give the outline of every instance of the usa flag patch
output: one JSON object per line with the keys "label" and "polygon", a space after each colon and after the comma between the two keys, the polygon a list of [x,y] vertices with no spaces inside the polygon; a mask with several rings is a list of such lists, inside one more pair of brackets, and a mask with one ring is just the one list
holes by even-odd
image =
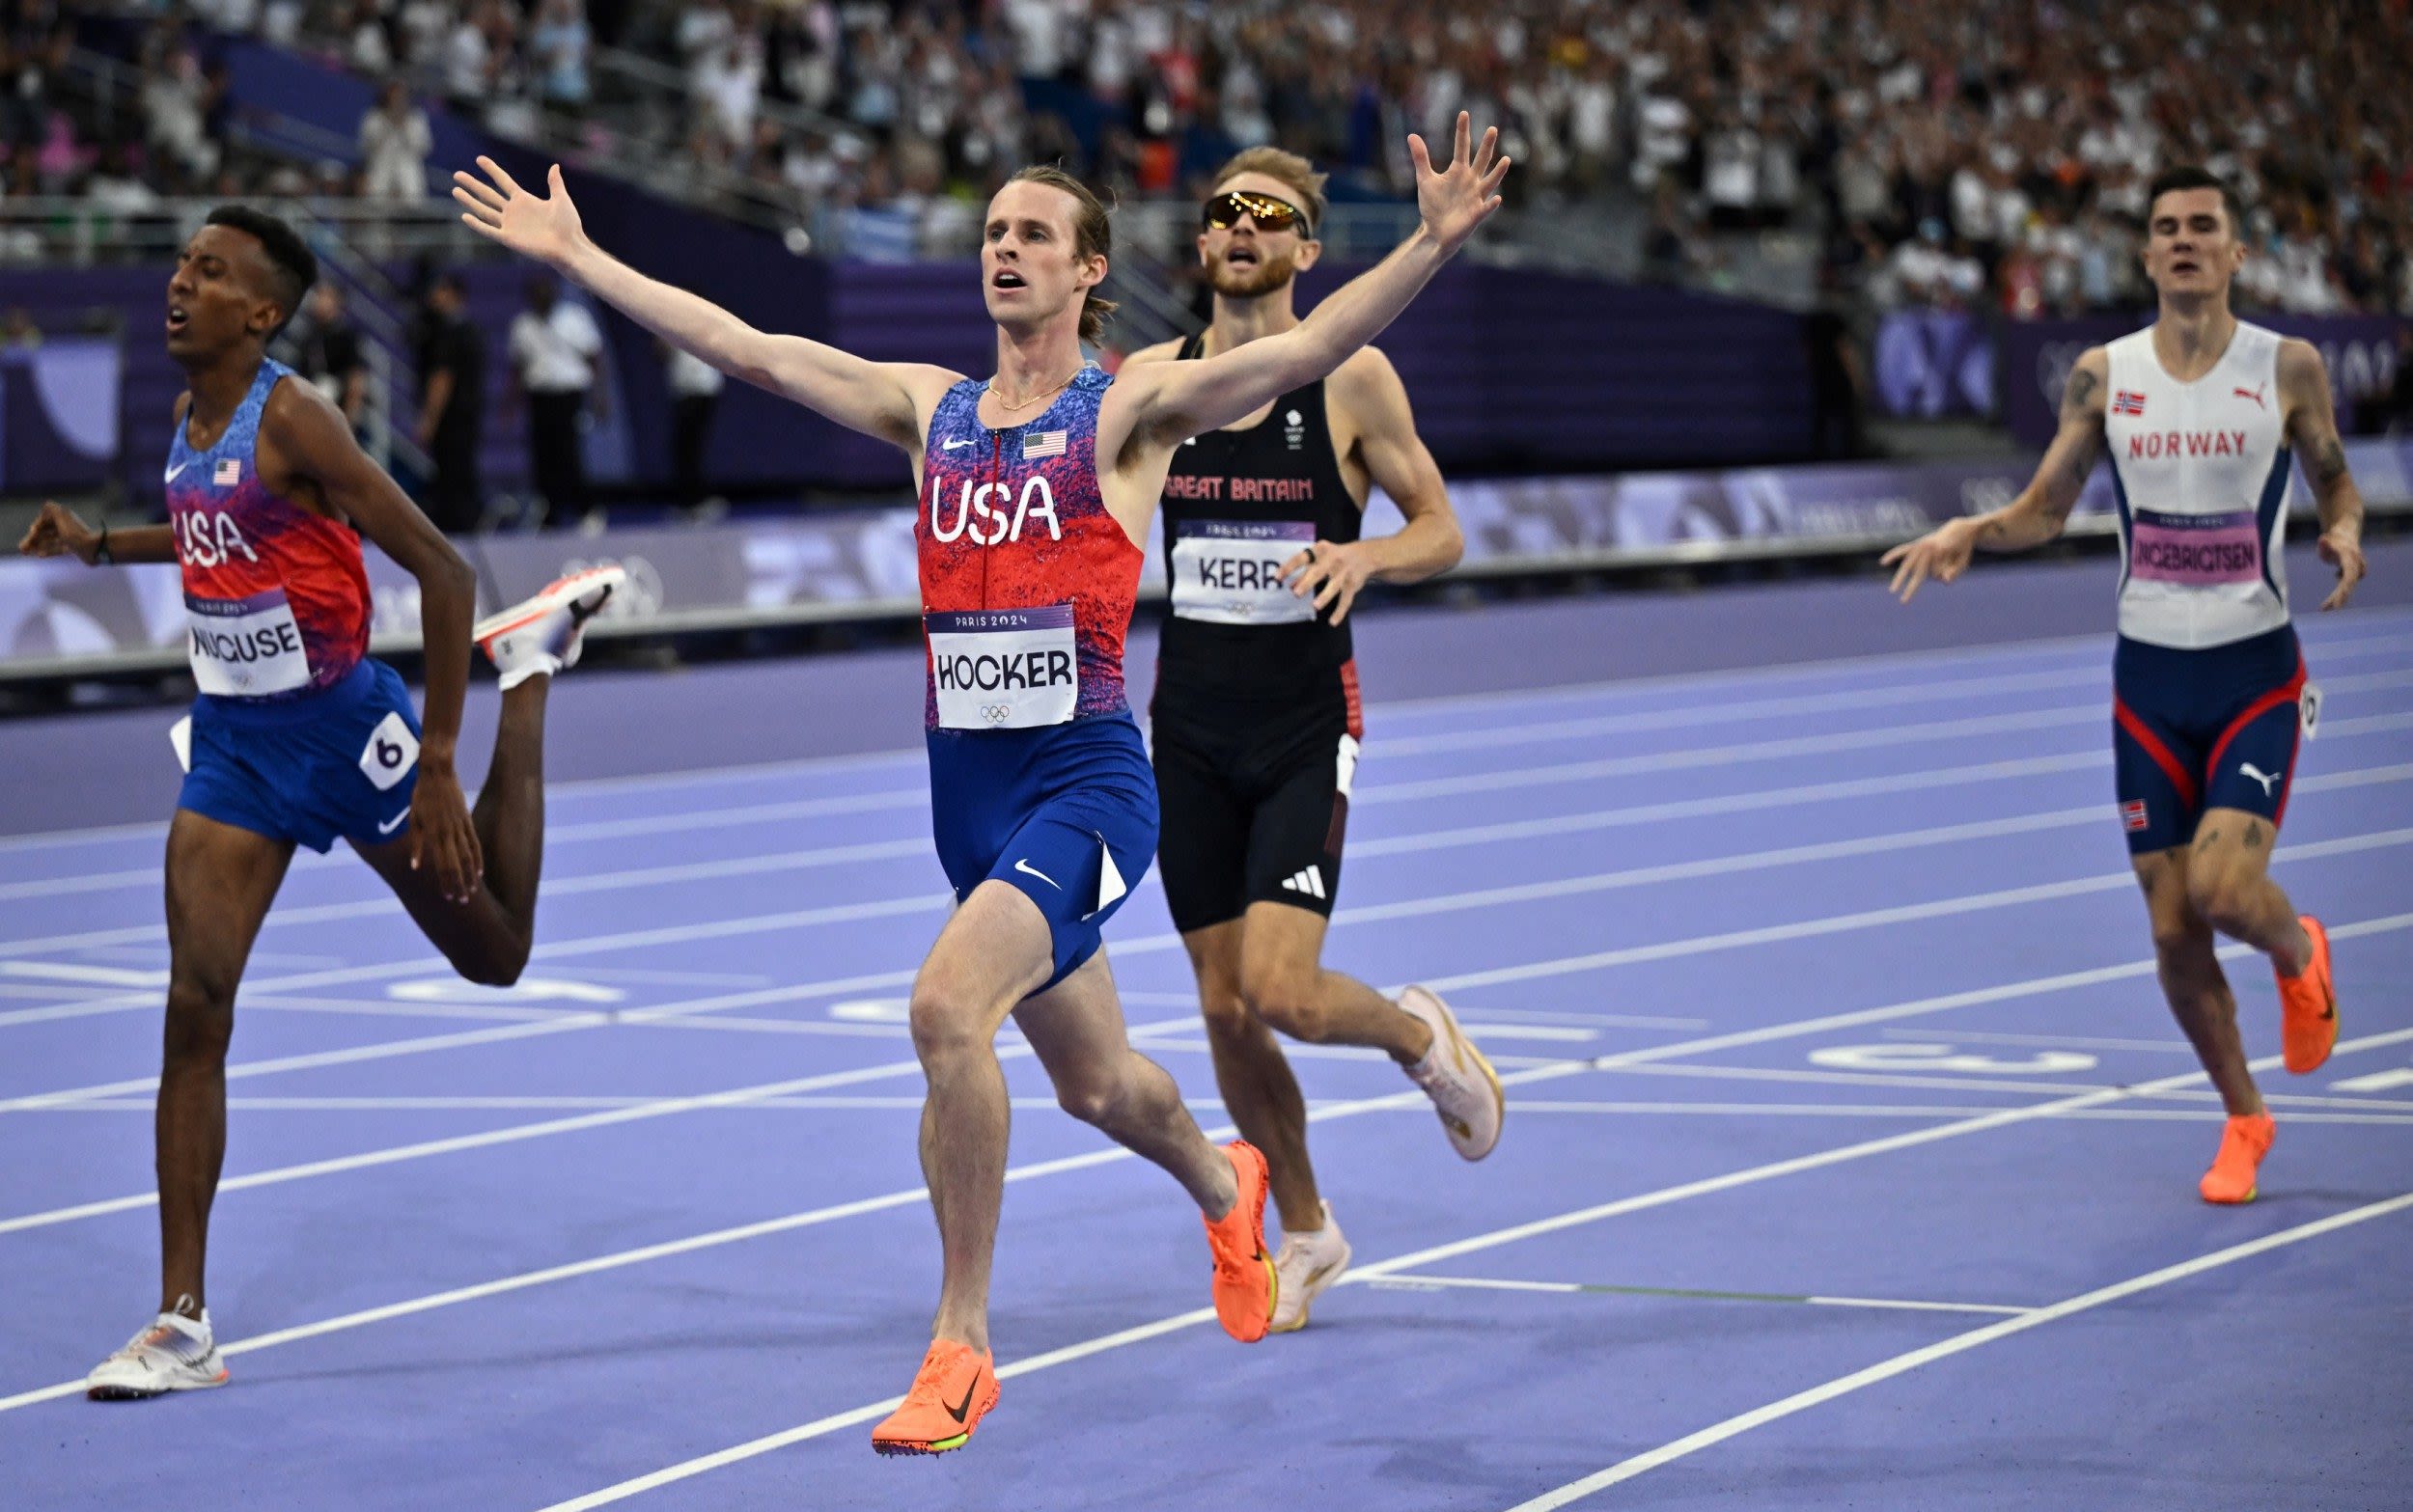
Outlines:
{"label": "usa flag patch", "polygon": [[239,459],[231,457],[222,459],[217,463],[213,475],[213,483],[218,486],[230,486],[239,482],[241,466]]}
{"label": "usa flag patch", "polygon": [[2144,800],[2131,800],[2121,804],[2121,813],[2124,829],[2129,832],[2141,832],[2149,827],[2147,805]]}
{"label": "usa flag patch", "polygon": [[1021,456],[1026,460],[1038,459],[1064,455],[1067,452],[1068,432],[1063,429],[1025,436]]}
{"label": "usa flag patch", "polygon": [[2111,408],[2113,413],[2125,416],[2142,416],[2147,397],[2140,391],[2117,391]]}

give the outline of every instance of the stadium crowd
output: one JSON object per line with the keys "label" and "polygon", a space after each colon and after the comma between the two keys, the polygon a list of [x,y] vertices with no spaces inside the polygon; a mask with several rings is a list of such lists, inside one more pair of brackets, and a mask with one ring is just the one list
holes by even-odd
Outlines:
{"label": "stadium crowd", "polygon": [[[2133,303],[2144,182],[2159,164],[2200,160],[2236,180],[2250,201],[2248,298],[2265,309],[2413,311],[2413,97],[2396,84],[2413,61],[2413,16],[2401,0],[2200,0],[2188,5],[2060,0],[2011,9],[1978,1],[1504,0],[1461,11],[1364,0],[207,0],[162,10],[139,59],[141,121],[99,140],[51,98],[69,23],[56,0],[9,0],[0,51],[0,133],[12,193],[60,190],[132,198],[179,187],[222,193],[250,186],[220,131],[224,89],[203,27],[260,36],[411,87],[515,137],[546,130],[805,220],[832,208],[873,207],[912,227],[962,213],[1017,163],[1054,157],[1126,197],[1186,194],[1237,148],[1278,140],[1334,170],[1336,199],[1397,198],[1407,183],[1402,136],[1465,109],[1505,125],[1522,201],[1540,207],[1621,194],[1648,204],[1645,265],[1667,278],[1710,277],[1736,236],[1801,237],[1834,288],[1863,290],[1872,306],[1990,307],[2018,317]],[[364,120],[353,191],[399,199],[435,192],[419,108],[398,89]]]}

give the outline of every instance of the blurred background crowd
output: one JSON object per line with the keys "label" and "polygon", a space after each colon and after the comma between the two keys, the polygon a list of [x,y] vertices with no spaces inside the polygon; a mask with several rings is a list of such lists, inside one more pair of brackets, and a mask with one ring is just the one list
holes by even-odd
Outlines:
{"label": "blurred background crowd", "polygon": [[[1004,174],[1027,160],[1057,159],[1126,199],[1190,195],[1238,148],[1278,141],[1331,168],[1339,200],[1396,200],[1406,186],[1402,138],[1467,109],[1505,125],[1520,204],[1558,210],[1627,203],[1632,259],[1654,276],[1717,284],[1749,240],[1798,245],[1826,286],[1860,291],[1874,305],[1995,306],[2012,318],[2133,303],[2144,182],[2158,164],[2195,159],[2235,179],[2251,203],[2249,298],[2288,311],[2412,311],[2413,100],[2399,85],[2413,57],[2413,20],[2402,3],[2201,0],[2197,3],[1792,0],[1770,7],[1707,0],[1503,0],[1479,8],[1404,7],[1372,0],[204,0],[157,11],[136,54],[138,115],[98,118],[67,66],[76,28],[59,0],[9,0],[0,48],[0,137],[12,195],[77,195],[133,209],[155,196],[335,190],[396,203],[436,193],[425,104],[438,102],[510,138],[569,145],[636,164],[728,206],[815,225],[852,210],[867,252],[943,250]],[[254,35],[393,84],[358,125],[358,162],[323,176],[232,147],[211,35]]]}

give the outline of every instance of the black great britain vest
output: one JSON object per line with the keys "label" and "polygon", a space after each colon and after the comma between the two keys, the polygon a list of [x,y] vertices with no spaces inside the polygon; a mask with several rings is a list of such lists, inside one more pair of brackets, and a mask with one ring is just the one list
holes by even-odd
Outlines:
{"label": "black great britain vest", "polygon": [[[1337,626],[1279,581],[1281,564],[1317,539],[1339,543],[1359,538],[1363,510],[1344,481],[1326,415],[1324,381],[1317,380],[1280,396],[1266,419],[1245,429],[1208,431],[1176,448],[1161,501],[1172,607],[1160,642],[1159,688],[1227,698],[1311,696],[1335,687],[1352,654],[1349,626]],[[1202,338],[1191,337],[1179,352],[1180,361],[1202,356]]]}

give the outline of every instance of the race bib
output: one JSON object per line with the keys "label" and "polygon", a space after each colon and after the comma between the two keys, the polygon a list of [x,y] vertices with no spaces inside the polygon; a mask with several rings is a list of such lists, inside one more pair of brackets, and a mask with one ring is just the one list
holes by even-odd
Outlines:
{"label": "race bib", "polygon": [[374,729],[357,764],[378,791],[390,790],[413,769],[420,743],[400,712],[390,712]]}
{"label": "race bib", "polygon": [[216,696],[254,697],[295,691],[309,685],[311,673],[301,636],[283,589],[273,589],[241,600],[216,600],[185,595],[190,621],[189,649],[191,668],[200,692]]}
{"label": "race bib", "polygon": [[1178,617],[1205,622],[1246,625],[1300,622],[1315,619],[1313,599],[1295,594],[1279,577],[1281,565],[1316,540],[1315,527],[1304,522],[1183,521],[1171,552],[1173,613]]}
{"label": "race bib", "polygon": [[929,613],[925,617],[940,727],[949,729],[1030,729],[1066,723],[1073,719],[1079,692],[1072,606],[1063,604],[1031,609]]}
{"label": "race bib", "polygon": [[2309,740],[2316,734],[2322,697],[2320,686],[2307,679],[2304,683],[2299,694],[2299,725],[2301,738]]}
{"label": "race bib", "polygon": [[2209,515],[2173,514],[2140,509],[2134,512],[2131,530],[2131,578],[2195,587],[2254,582],[2261,573],[2261,545],[2257,516],[2251,509]]}

